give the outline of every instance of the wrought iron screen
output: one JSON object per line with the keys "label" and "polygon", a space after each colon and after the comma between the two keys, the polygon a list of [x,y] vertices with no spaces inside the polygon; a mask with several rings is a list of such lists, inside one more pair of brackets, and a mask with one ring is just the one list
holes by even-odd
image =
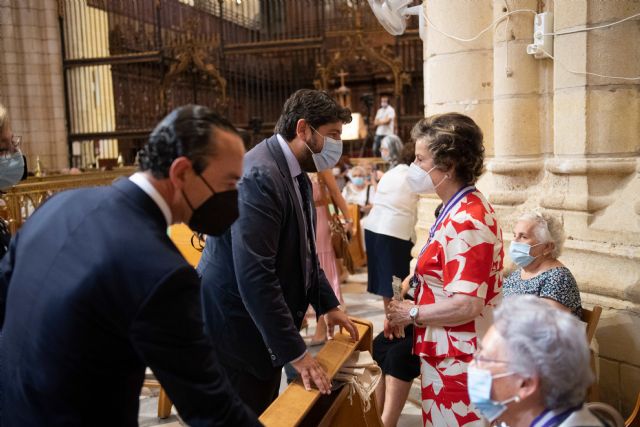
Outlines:
{"label": "wrought iron screen", "polygon": [[[174,107],[190,103],[202,104],[223,112],[240,128],[247,129],[247,140],[250,146],[271,132],[286,98],[297,89],[313,87],[333,91],[340,85],[339,72],[347,73],[346,84],[351,90],[352,110],[365,112],[365,107],[360,101],[362,95],[386,92],[394,95],[400,137],[407,138],[410,127],[422,114],[422,44],[417,33],[417,23],[411,21],[407,33],[399,38],[388,35],[376,21],[365,0],[59,0],[63,41],[70,164],[85,167],[122,155],[125,164],[133,163],[138,150],[155,124]],[[370,111],[371,122],[375,111]]]}

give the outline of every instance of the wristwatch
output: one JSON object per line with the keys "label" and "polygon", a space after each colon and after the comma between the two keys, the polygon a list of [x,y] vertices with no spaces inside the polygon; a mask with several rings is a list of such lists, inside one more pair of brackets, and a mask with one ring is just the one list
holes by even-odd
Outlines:
{"label": "wristwatch", "polygon": [[419,312],[419,307],[420,306],[416,305],[410,309],[409,312],[409,316],[413,324],[416,325],[417,319]]}

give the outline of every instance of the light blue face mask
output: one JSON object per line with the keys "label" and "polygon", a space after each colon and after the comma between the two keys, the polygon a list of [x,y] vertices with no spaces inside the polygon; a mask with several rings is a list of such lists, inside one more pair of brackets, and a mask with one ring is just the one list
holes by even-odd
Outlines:
{"label": "light blue face mask", "polygon": [[353,177],[352,179],[352,183],[357,186],[364,186],[365,182],[363,177]]}
{"label": "light blue face mask", "polygon": [[21,179],[24,173],[24,159],[22,153],[19,151],[16,152],[7,157],[0,157],[0,189],[6,189],[18,183]]}
{"label": "light blue face mask", "polygon": [[337,163],[342,155],[343,145],[342,140],[336,140],[327,136],[323,136],[315,129],[312,126],[311,129],[319,135],[323,137],[324,143],[323,147],[320,153],[314,153],[308,145],[306,145],[311,152],[313,161],[317,171],[321,171],[333,168]]}
{"label": "light blue face mask", "polygon": [[490,371],[473,367],[468,367],[468,380],[467,387],[470,400],[479,413],[491,423],[497,419],[506,411],[508,403],[514,402],[519,402],[520,398],[516,396],[501,402],[495,401],[491,399],[491,390],[493,378],[494,379],[515,375],[511,372],[492,375]]}
{"label": "light blue face mask", "polygon": [[513,241],[510,245],[509,250],[509,254],[513,262],[520,267],[523,268],[531,264],[537,257],[531,256],[530,253],[531,248],[542,244],[544,243],[540,243],[535,245],[531,245],[524,243],[517,242]]}

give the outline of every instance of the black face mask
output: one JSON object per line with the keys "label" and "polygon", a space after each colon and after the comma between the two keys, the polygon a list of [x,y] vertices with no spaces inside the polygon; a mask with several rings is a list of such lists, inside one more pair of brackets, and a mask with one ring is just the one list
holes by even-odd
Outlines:
{"label": "black face mask", "polygon": [[219,236],[226,232],[239,216],[238,201],[238,190],[232,190],[216,193],[213,189],[201,175],[198,175],[211,191],[214,194],[209,198],[195,210],[183,191],[183,197],[193,212],[188,224],[192,231],[213,236]]}

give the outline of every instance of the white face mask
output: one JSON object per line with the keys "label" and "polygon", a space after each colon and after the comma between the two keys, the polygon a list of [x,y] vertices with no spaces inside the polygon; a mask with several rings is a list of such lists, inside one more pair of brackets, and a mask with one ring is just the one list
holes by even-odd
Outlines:
{"label": "white face mask", "polygon": [[418,166],[414,162],[410,166],[406,179],[412,191],[416,193],[425,194],[431,194],[435,193],[437,187],[441,185],[448,177],[447,175],[435,186],[430,175],[430,172],[437,168],[435,166],[428,171],[426,171]]}
{"label": "white face mask", "polygon": [[478,412],[491,423],[498,419],[507,409],[507,404],[520,401],[519,395],[512,398],[502,401],[495,401],[491,399],[492,380],[513,375],[515,374],[511,372],[493,375],[489,370],[476,368],[472,366],[468,368],[468,378],[467,389],[471,402]]}
{"label": "white face mask", "polygon": [[320,153],[314,153],[312,149],[305,143],[312,155],[312,159],[316,167],[317,172],[333,168],[337,163],[342,155],[342,151],[343,145],[342,140],[337,140],[327,136],[322,135],[314,128],[310,126],[312,130],[322,137],[323,137],[324,141],[323,147]]}
{"label": "white face mask", "polygon": [[24,159],[21,151],[17,151],[7,156],[0,156],[0,189],[3,189],[11,187],[19,183],[24,173]]}

